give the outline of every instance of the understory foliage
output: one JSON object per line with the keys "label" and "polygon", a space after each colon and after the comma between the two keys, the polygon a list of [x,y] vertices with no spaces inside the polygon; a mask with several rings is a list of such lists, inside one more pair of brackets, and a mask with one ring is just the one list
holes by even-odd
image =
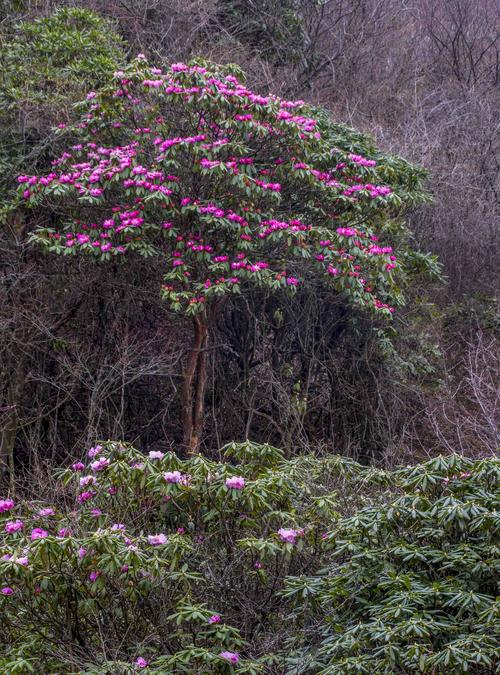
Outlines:
{"label": "understory foliage", "polygon": [[320,459],[308,455],[287,460],[278,448],[246,442],[223,447],[220,462],[198,456],[184,461],[172,453],[155,451],[145,454],[122,442],[104,442],[90,449],[82,461],[58,472],[54,501],[0,499],[0,607],[2,623],[0,668],[6,673],[214,673],[365,673],[450,672],[493,673],[496,665],[498,552],[499,460],[489,459],[474,461],[452,456],[386,473],[333,455]]}

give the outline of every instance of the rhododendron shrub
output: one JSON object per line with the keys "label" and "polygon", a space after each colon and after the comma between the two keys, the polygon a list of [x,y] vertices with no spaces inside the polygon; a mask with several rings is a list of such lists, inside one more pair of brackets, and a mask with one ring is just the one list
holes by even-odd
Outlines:
{"label": "rhododendron shrub", "polygon": [[278,449],[248,442],[224,447],[219,463],[197,456],[184,461],[171,453],[142,453],[125,444],[108,442],[93,447],[83,461],[59,472],[57,501],[51,505],[2,497],[0,519],[0,671],[8,673],[132,673],[143,669],[151,673],[352,673],[422,672],[493,673],[498,665],[498,487],[500,468],[498,459],[471,460],[453,456],[390,472],[364,467],[334,455],[321,459],[306,455],[286,461]]}
{"label": "rhododendron shrub", "polygon": [[192,316],[195,338],[185,366],[182,411],[186,447],[194,451],[199,447],[207,375],[206,348],[215,319],[227,299],[256,285],[275,291],[294,291],[300,286],[318,278],[347,301],[385,316],[402,302],[401,284],[418,254],[405,246],[402,216],[408,206],[422,199],[423,172],[402,160],[377,151],[367,137],[332,123],[328,115],[301,102],[254,94],[230,68],[178,63],[164,69],[151,67],[142,55],[116,73],[113,85],[88,93],[80,121],[71,128],[60,127],[70,140],[46,176],[18,176],[22,196],[31,207],[46,203],[54,215],[50,226],[37,229],[33,236],[50,251],[67,255],[83,253],[104,261],[119,260],[127,255],[160,256],[165,262],[165,280],[161,291],[173,310]]}
{"label": "rhododendron shrub", "polygon": [[457,456],[435,458],[423,464],[398,470],[393,476],[400,492],[382,504],[372,504],[337,522],[325,538],[325,547],[329,549],[329,564],[316,575],[288,578],[284,595],[296,603],[295,615],[306,634],[299,631],[289,642],[289,672],[318,672],[340,675],[348,673],[457,673],[494,674],[500,666],[498,646],[500,639],[500,606],[498,588],[500,565],[498,544],[500,496],[500,460],[493,458],[473,461]]}
{"label": "rhododendron shrub", "polygon": [[364,481],[379,474],[335,457],[316,464],[309,458],[286,461],[278,449],[247,443],[224,448],[225,462],[212,462],[200,456],[184,461],[172,453],[142,453],[125,444],[108,442],[91,448],[83,460],[58,473],[61,486],[58,502],[51,505],[3,499],[0,517],[0,671],[59,673],[63,672],[126,673],[145,667],[150,672],[259,673],[277,657],[263,647],[266,637],[281,629],[283,610],[274,590],[280,587],[286,574],[296,574],[322,555],[322,536],[336,516],[333,484],[349,474]]}

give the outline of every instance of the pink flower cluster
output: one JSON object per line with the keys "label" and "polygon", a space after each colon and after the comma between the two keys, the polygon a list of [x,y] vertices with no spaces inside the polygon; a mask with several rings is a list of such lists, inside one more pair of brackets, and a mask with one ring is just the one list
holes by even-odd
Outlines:
{"label": "pink flower cluster", "polygon": [[227,478],[225,482],[226,487],[230,489],[241,490],[243,489],[245,485],[245,481],[244,477],[240,476],[232,476],[234,477]]}

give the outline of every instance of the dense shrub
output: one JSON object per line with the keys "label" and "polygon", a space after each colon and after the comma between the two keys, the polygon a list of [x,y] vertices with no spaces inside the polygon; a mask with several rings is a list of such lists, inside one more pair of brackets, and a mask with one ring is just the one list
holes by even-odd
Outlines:
{"label": "dense shrub", "polygon": [[493,491],[498,475],[498,460],[468,461],[453,457],[386,474],[335,456],[320,460],[310,456],[286,460],[277,448],[249,443],[226,445],[218,463],[199,456],[182,462],[175,454],[154,451],[146,455],[125,444],[108,442],[91,449],[86,460],[58,473],[58,489],[53,504],[27,499],[16,504],[7,498],[0,501],[2,528],[0,543],[1,669],[7,673],[130,673],[148,667],[147,672],[225,673],[386,672],[466,672],[493,672],[495,604],[495,512],[499,497]]}
{"label": "dense shrub", "polygon": [[[401,493],[382,505],[371,505],[338,522],[327,538],[330,560],[328,566],[315,576],[287,580],[286,597],[296,598],[296,619],[306,618],[302,664],[308,664],[298,672],[320,669],[324,674],[365,673],[497,673],[500,607],[498,596],[500,565],[498,545],[500,495],[499,491],[500,463],[498,459],[486,459],[475,462],[456,456],[434,458],[424,464],[402,469],[393,474]],[[316,644],[318,634],[323,640]]]}

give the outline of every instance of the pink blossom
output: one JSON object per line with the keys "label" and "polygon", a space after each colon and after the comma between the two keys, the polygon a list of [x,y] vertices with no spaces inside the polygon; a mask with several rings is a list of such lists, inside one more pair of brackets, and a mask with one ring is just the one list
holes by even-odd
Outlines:
{"label": "pink blossom", "polygon": [[140,669],[146,668],[149,664],[149,661],[147,660],[143,657],[138,657],[135,662],[135,665]]}
{"label": "pink blossom", "polygon": [[91,466],[92,471],[97,472],[102,471],[108,467],[110,463],[108,459],[104,458],[101,458],[90,464],[92,465]]}
{"label": "pink blossom", "polygon": [[164,457],[164,453],[160,451],[150,451],[148,456],[149,456],[150,459],[160,459],[160,460]]}
{"label": "pink blossom", "polygon": [[208,620],[208,623],[211,624],[219,623],[221,620],[221,616],[217,614],[213,614]]}
{"label": "pink blossom", "polygon": [[96,508],[95,508],[90,511],[90,515],[95,518],[97,518],[101,516],[102,515],[102,511],[100,509]]}
{"label": "pink blossom", "polygon": [[55,515],[55,512],[53,508],[47,507],[48,508],[43,508],[38,511],[37,515],[40,517],[46,517]]}
{"label": "pink blossom", "polygon": [[31,533],[31,540],[42,539],[48,537],[48,532],[41,528],[34,528]]}
{"label": "pink blossom", "polygon": [[233,477],[227,478],[225,482],[227,488],[232,489],[241,490],[243,489],[245,485],[245,481],[244,477],[240,476],[235,476]]}
{"label": "pink blossom", "polygon": [[89,500],[93,497],[94,497],[95,493],[91,491],[86,491],[77,496],[77,500],[79,503],[83,503]]}
{"label": "pink blossom", "polygon": [[174,472],[168,472],[164,473],[164,478],[166,482],[171,483],[178,483],[182,481],[182,476],[181,472],[177,471],[172,471]]}
{"label": "pink blossom", "polygon": [[24,527],[24,522],[18,519],[14,521],[10,521],[6,522],[5,526],[5,530],[8,534],[12,534],[23,529]]}
{"label": "pink blossom", "polygon": [[297,536],[301,533],[299,531],[294,529],[281,528],[278,530],[278,534],[282,541],[288,543],[295,544]]}
{"label": "pink blossom", "polygon": [[80,487],[84,487],[91,484],[94,484],[96,481],[95,477],[91,475],[86,475],[88,476],[84,476],[79,479],[79,483]]}
{"label": "pink blossom", "polygon": [[2,513],[10,510],[14,508],[14,501],[11,499],[7,499],[3,500],[0,500],[0,513]]}
{"label": "pink blossom", "polygon": [[78,550],[78,555],[79,559],[83,559],[86,554],[87,550],[83,547],[80,547]]}
{"label": "pink blossom", "polygon": [[100,575],[101,577],[101,572],[99,571],[92,571],[91,573],[90,571],[89,577],[88,577],[90,581],[95,582]]}
{"label": "pink blossom", "polygon": [[233,664],[237,664],[239,660],[239,654],[236,652],[224,651],[219,654],[221,658]]}
{"label": "pink blossom", "polygon": [[0,589],[0,593],[3,595],[8,596],[12,595],[14,592],[14,590],[10,587],[6,586],[8,587],[2,587],[4,588]]}
{"label": "pink blossom", "polygon": [[102,450],[102,446],[98,445],[97,445],[94,447],[89,449],[88,454],[88,456],[92,459],[96,457]]}
{"label": "pink blossom", "polygon": [[153,535],[149,535],[148,538],[148,542],[149,544],[154,546],[161,545],[165,544],[167,541],[167,537],[165,534],[161,533],[162,534]]}
{"label": "pink blossom", "polygon": [[71,533],[69,529],[67,528],[61,528],[58,532],[58,536],[62,538],[71,536]]}

